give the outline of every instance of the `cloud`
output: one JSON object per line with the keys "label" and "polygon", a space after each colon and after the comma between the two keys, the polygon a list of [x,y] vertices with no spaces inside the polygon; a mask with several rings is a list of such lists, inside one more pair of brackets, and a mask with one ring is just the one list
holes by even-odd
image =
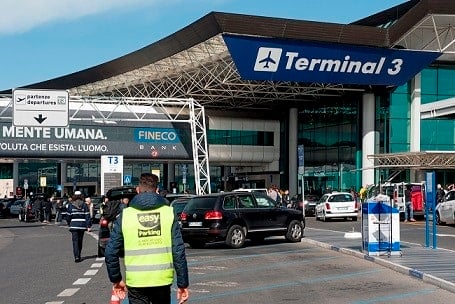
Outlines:
{"label": "cloud", "polygon": [[61,0],[0,0],[0,10],[2,13],[0,20],[0,35],[7,35],[25,32],[47,23],[56,22],[64,20],[71,20],[90,15],[93,15],[112,10],[120,9],[126,7],[130,8],[147,5],[149,6],[160,2],[157,0]]}

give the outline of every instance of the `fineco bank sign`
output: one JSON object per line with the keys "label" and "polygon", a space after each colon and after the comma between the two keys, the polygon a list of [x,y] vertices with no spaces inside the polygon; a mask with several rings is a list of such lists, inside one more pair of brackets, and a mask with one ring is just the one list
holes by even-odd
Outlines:
{"label": "fineco bank sign", "polygon": [[106,154],[122,155],[128,158],[153,159],[190,159],[192,154],[191,145],[185,143],[191,142],[190,132],[183,125],[179,128],[150,128],[116,125],[115,127],[71,124],[70,126],[65,128],[47,127],[18,127],[5,123],[0,123],[0,157],[34,157],[38,158],[47,157],[90,157],[97,158]]}
{"label": "fineco bank sign", "polygon": [[265,38],[224,34],[223,38],[242,79],[249,80],[266,80],[277,81],[314,82],[337,84],[382,85],[398,86],[404,84],[442,54],[437,52],[431,52],[376,48],[347,45]]}

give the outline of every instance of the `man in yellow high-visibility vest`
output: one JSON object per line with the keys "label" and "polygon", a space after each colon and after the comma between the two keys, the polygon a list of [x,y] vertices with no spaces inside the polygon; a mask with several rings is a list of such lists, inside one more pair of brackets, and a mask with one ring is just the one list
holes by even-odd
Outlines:
{"label": "man in yellow high-visibility vest", "polygon": [[[129,202],[129,207],[123,209],[115,224],[105,251],[105,258],[109,279],[113,283],[114,293],[122,297],[128,292],[129,303],[134,304],[138,303],[171,304],[171,288],[174,278],[174,269],[176,274],[177,295],[178,303],[184,303],[189,299],[188,287],[189,283],[188,272],[184,243],[181,234],[179,225],[174,215],[173,209],[166,204],[166,200],[157,192],[158,176],[148,173],[143,173],[140,177],[139,185],[137,189],[138,194]],[[124,257],[126,280],[123,282],[119,259],[124,250]]]}

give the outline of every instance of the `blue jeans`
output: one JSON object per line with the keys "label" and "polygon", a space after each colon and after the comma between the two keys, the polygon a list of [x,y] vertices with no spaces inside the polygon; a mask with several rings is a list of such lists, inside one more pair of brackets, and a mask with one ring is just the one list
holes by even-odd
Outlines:
{"label": "blue jeans", "polygon": [[405,220],[408,220],[413,219],[413,207],[412,202],[406,202],[405,205]]}

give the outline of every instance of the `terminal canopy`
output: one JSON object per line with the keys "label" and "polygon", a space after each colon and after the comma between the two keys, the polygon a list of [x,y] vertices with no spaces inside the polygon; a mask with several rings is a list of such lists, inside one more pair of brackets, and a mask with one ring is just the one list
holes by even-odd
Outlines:
{"label": "terminal canopy", "polygon": [[382,168],[405,169],[426,169],[430,170],[437,169],[455,169],[455,152],[451,151],[425,151],[421,152],[392,153],[369,155],[368,158],[374,160],[375,164],[375,167]]}

